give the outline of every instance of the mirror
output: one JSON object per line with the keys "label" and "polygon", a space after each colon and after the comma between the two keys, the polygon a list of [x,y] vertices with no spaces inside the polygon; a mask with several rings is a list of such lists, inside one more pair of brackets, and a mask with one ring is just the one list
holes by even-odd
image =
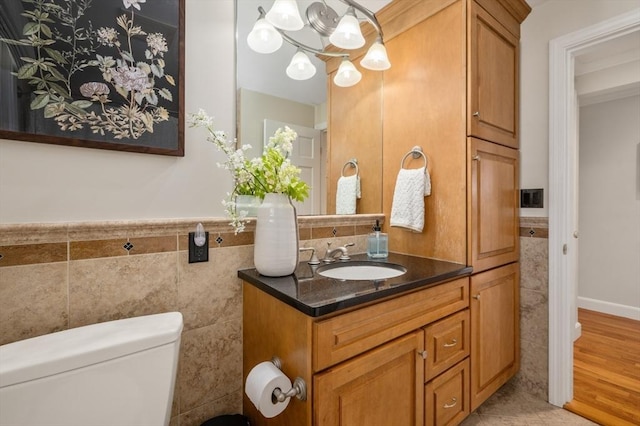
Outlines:
{"label": "mirror", "polygon": [[[333,193],[327,185],[337,186],[337,178],[328,180],[326,167],[329,161],[326,154],[331,151],[327,145],[328,120],[327,115],[327,94],[328,80],[324,61],[312,55],[308,55],[317,70],[312,79],[299,81],[288,78],[285,70],[297,49],[285,41],[277,52],[269,54],[256,53],[247,45],[247,37],[259,16],[258,7],[262,6],[265,11],[269,11],[274,0],[236,0],[236,18],[237,124],[236,128],[239,144],[250,144],[253,148],[247,155],[251,157],[260,155],[265,136],[270,136],[279,127],[288,125],[298,132],[299,140],[293,149],[298,149],[292,161],[302,169],[302,177],[312,188],[312,194],[304,204],[296,206],[299,214],[335,214],[335,202],[327,199],[327,193]],[[307,26],[294,34],[296,40],[315,48],[322,49],[321,37]],[[304,20],[307,7],[317,1],[323,1],[340,15],[346,11],[347,5],[339,0],[297,0],[298,7]],[[368,175],[381,175],[379,161],[376,166],[360,162],[359,171],[362,180]],[[347,150],[340,149],[340,158],[332,160],[345,164],[344,175],[354,174],[355,168],[348,164],[354,157],[349,157]],[[358,203],[357,213],[378,213],[383,210],[381,203]],[[374,13],[392,0],[358,0],[360,4]],[[370,146],[370,156],[382,158],[382,145]]]}

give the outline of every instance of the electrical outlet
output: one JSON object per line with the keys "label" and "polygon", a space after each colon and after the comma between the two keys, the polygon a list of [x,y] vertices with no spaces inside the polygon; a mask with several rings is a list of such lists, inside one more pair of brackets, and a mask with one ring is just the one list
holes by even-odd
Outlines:
{"label": "electrical outlet", "polygon": [[201,247],[196,245],[194,240],[195,236],[195,232],[189,232],[189,263],[208,262],[209,246],[208,242],[209,240],[209,233],[205,231],[205,243]]}

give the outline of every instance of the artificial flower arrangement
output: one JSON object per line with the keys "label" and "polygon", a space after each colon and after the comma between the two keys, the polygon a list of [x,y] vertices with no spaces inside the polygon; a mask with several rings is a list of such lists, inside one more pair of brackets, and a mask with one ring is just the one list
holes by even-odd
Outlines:
{"label": "artificial flower arrangement", "polygon": [[263,199],[267,193],[278,193],[288,195],[290,199],[301,202],[308,196],[309,187],[300,177],[301,170],[292,164],[289,158],[293,148],[293,143],[297,137],[297,133],[286,125],[284,129],[279,128],[269,140],[261,157],[250,159],[245,159],[245,151],[251,149],[251,145],[245,144],[238,148],[236,140],[229,140],[223,131],[215,130],[213,126],[213,119],[204,110],[200,109],[197,114],[191,114],[189,120],[190,127],[205,127],[208,133],[207,141],[212,142],[218,149],[226,155],[226,162],[217,164],[218,167],[229,170],[234,180],[234,188],[223,202],[227,216],[232,220],[230,224],[234,229],[236,234],[243,231],[248,220],[247,211],[238,208],[236,201],[238,195],[252,195]]}

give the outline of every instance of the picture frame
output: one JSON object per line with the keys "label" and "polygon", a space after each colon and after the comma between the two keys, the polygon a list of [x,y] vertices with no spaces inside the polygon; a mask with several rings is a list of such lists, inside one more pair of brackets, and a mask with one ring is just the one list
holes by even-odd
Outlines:
{"label": "picture frame", "polygon": [[185,0],[3,0],[0,4],[0,138],[12,140],[184,157],[184,100]]}

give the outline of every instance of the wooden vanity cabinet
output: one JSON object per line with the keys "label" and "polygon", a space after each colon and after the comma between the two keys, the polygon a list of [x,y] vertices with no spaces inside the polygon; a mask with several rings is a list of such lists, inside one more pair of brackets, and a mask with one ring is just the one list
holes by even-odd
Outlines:
{"label": "wooden vanity cabinet", "polygon": [[[252,425],[305,426],[363,425],[408,426],[422,426],[432,408],[426,408],[425,383],[436,384],[436,395],[450,394],[458,400],[447,381],[439,378],[448,371],[438,367],[443,373],[427,383],[425,367],[432,354],[425,352],[425,344],[438,340],[443,347],[440,358],[450,360],[444,368],[461,358],[459,348],[467,348],[462,360],[468,360],[469,343],[464,339],[469,309],[469,277],[463,277],[427,288],[414,291],[341,313],[315,318],[306,315],[249,283],[243,283],[243,381],[254,366],[275,356],[281,359],[283,372],[291,379],[301,377],[307,383],[307,400],[303,401],[293,398],[283,413],[268,420],[258,412],[245,394],[243,402],[244,414],[249,417]],[[449,350],[455,338],[454,351]]]}
{"label": "wooden vanity cabinet", "polygon": [[471,410],[475,409],[504,384],[518,371],[520,365],[519,288],[519,263],[513,263],[477,274],[472,275],[470,288],[471,300],[470,304],[471,318]]}

